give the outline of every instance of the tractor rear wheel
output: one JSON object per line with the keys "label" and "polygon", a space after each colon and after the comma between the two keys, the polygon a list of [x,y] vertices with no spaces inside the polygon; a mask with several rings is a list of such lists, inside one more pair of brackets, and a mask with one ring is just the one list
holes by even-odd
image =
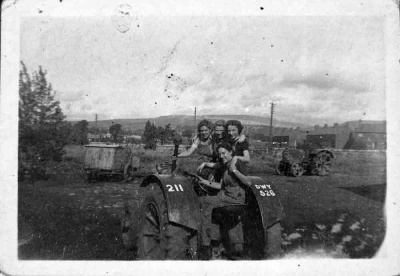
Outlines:
{"label": "tractor rear wheel", "polygon": [[191,233],[182,227],[173,223],[169,222],[168,216],[167,203],[162,190],[157,183],[152,183],[147,186],[147,190],[141,202],[139,210],[139,214],[138,249],[138,259],[163,260],[181,260],[193,258],[190,253],[190,249],[189,238],[195,238]]}
{"label": "tractor rear wheel", "polygon": [[140,199],[133,199],[135,200],[130,200],[125,203],[124,209],[122,214],[121,223],[122,241],[124,246],[129,250],[133,250],[137,251],[138,226],[138,222],[139,214],[138,216],[139,209],[139,205]]}
{"label": "tractor rear wheel", "polygon": [[318,175],[323,176],[329,174],[329,173],[331,169],[332,161],[332,157],[328,152],[322,151],[323,152],[319,152],[314,158],[315,166],[314,172]]}

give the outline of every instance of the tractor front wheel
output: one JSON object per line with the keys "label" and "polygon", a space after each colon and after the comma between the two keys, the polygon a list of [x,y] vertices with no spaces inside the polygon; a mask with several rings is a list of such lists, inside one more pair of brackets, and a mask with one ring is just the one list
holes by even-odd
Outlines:
{"label": "tractor front wheel", "polygon": [[190,238],[195,238],[191,233],[182,227],[173,223],[169,222],[168,216],[167,203],[162,190],[157,183],[152,183],[147,186],[147,192],[145,193],[139,209],[139,219],[138,223],[139,227],[138,236],[138,258],[143,260],[181,260],[193,258],[190,253]]}
{"label": "tractor front wheel", "polygon": [[304,172],[304,170],[303,166],[299,163],[293,163],[290,168],[291,174],[296,177],[297,177],[301,176]]}
{"label": "tractor front wheel", "polygon": [[282,227],[280,222],[278,222],[271,226],[266,230],[266,242],[264,250],[265,256],[268,259],[274,259],[279,258],[281,257],[283,253],[282,246]]}
{"label": "tractor front wheel", "polygon": [[279,175],[284,175],[285,173],[285,163],[282,161],[280,161],[277,166],[276,169],[276,173]]}

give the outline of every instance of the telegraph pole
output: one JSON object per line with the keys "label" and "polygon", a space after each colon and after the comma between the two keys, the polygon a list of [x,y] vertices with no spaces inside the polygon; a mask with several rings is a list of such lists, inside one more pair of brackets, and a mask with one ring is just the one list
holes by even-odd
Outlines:
{"label": "telegraph pole", "polygon": [[273,133],[272,129],[273,125],[273,117],[275,105],[272,101],[271,105],[271,109],[270,122],[270,131],[269,136],[270,148],[272,149],[273,144],[272,143]]}
{"label": "telegraph pole", "polygon": [[[99,135],[98,122],[98,114],[95,114],[95,121],[96,133],[95,134],[96,136]],[[94,140],[97,141],[97,138]]]}
{"label": "telegraph pole", "polygon": [[196,109],[197,109],[195,106],[194,115],[194,123],[193,127],[194,131],[194,137],[196,134]]}
{"label": "telegraph pole", "polygon": [[95,121],[97,133],[96,133],[98,136],[99,137],[95,139],[99,141],[97,142],[101,142],[101,134],[100,130],[98,126],[98,114],[95,114]]}

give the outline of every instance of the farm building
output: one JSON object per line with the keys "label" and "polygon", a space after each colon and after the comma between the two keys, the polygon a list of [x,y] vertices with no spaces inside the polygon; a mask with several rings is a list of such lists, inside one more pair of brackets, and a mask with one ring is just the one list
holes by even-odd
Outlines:
{"label": "farm building", "polygon": [[98,134],[94,134],[88,133],[87,136],[89,142],[100,141],[100,135]]}
{"label": "farm building", "polygon": [[280,147],[295,146],[306,143],[315,148],[326,148],[324,147],[343,149],[351,137],[351,134],[358,139],[363,140],[366,144],[368,149],[386,149],[386,121],[360,121],[351,121],[340,125],[336,123],[332,126],[324,125],[323,127],[316,125],[313,129],[305,130],[298,128],[283,128],[274,130],[274,135],[272,140],[275,147]]}
{"label": "farm building", "polygon": [[311,147],[320,148],[328,147],[331,148],[336,148],[343,149],[350,137],[350,133],[353,131],[346,125],[341,126],[336,123],[330,127],[326,124],[322,127],[316,125],[312,131],[307,131],[306,140],[307,144],[311,145]]}
{"label": "farm building", "polygon": [[272,139],[272,143],[274,147],[283,148],[288,146],[289,145],[290,137],[288,136],[274,136]]}
{"label": "farm building", "polygon": [[366,144],[368,149],[386,149],[386,123],[384,122],[380,124],[363,124],[356,128],[355,131],[355,136],[360,140],[364,141]]}
{"label": "farm building", "polygon": [[298,127],[296,128],[283,128],[275,129],[274,131],[274,135],[272,139],[272,140],[274,147],[280,147],[295,146],[304,143],[306,136],[306,131],[302,130]]}

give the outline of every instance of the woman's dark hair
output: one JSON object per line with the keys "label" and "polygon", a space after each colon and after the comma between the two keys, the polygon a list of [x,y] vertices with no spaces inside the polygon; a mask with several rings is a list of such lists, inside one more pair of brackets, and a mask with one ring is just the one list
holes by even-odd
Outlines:
{"label": "woman's dark hair", "polygon": [[200,133],[200,129],[202,126],[206,126],[211,132],[212,128],[212,124],[211,121],[210,121],[206,119],[203,120],[198,123],[197,129],[198,133]]}
{"label": "woman's dark hair", "polygon": [[220,143],[217,147],[217,153],[219,149],[222,148],[223,148],[231,152],[233,151],[232,145],[228,142],[224,142]]}
{"label": "woman's dark hair", "polygon": [[215,122],[214,125],[214,129],[218,126],[226,127],[225,126],[225,120],[219,120]]}
{"label": "woman's dark hair", "polygon": [[228,127],[228,126],[233,125],[231,126],[236,126],[238,129],[239,134],[241,134],[241,133],[243,129],[243,127],[240,121],[236,120],[229,120],[226,124],[225,128],[226,128],[227,131]]}

